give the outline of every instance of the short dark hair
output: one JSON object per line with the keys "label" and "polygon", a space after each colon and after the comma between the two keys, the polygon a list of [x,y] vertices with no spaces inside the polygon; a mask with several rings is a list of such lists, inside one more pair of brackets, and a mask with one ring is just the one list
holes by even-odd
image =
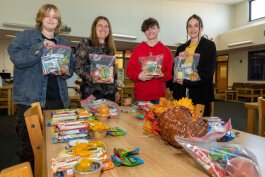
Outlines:
{"label": "short dark hair", "polygon": [[156,27],[160,28],[159,25],[158,21],[156,19],[149,17],[149,18],[144,20],[141,27],[141,31],[143,32],[147,31],[150,27],[158,26]]}

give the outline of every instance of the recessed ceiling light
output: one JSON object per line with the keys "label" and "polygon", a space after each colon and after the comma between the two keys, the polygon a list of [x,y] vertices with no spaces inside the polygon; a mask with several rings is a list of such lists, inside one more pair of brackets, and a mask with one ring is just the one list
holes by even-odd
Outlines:
{"label": "recessed ceiling light", "polygon": [[7,36],[5,37],[13,38],[16,36],[14,35],[10,35],[8,34],[4,36]]}
{"label": "recessed ceiling light", "polygon": [[76,43],[80,43],[80,41],[73,41],[75,40],[69,42]]}

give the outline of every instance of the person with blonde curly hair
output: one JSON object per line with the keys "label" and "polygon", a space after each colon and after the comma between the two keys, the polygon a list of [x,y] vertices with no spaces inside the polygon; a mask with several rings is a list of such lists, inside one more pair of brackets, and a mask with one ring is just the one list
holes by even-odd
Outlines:
{"label": "person with blonde curly hair", "polygon": [[53,74],[45,75],[43,73],[41,58],[43,55],[45,48],[54,48],[57,44],[67,46],[69,45],[66,40],[59,36],[60,28],[62,23],[60,11],[54,4],[45,4],[37,12],[35,20],[36,22],[35,29],[26,30],[17,34],[8,47],[8,51],[10,58],[14,65],[14,76],[13,99],[14,102],[17,106],[17,113],[16,117],[18,120],[16,127],[16,132],[19,138],[21,145],[17,152],[18,157],[20,158],[21,162],[29,161],[33,168],[33,164],[34,159],[32,150],[24,118],[24,112],[29,108],[33,102],[40,102],[42,108],[51,109],[60,109],[69,107],[67,85],[66,80],[72,76],[73,72],[72,54],[70,58],[70,66],[69,73],[60,75]]}

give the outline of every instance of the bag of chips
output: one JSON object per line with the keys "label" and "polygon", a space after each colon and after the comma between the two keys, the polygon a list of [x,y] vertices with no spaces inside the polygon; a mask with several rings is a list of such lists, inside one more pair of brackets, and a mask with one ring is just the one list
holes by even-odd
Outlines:
{"label": "bag of chips", "polygon": [[43,56],[41,57],[43,72],[44,75],[53,74],[59,75],[63,75],[64,74],[69,75],[70,61],[71,53],[72,51],[70,47],[66,46],[59,45],[55,45],[55,47],[53,48],[44,48]]}
{"label": "bag of chips", "polygon": [[162,65],[164,56],[162,55],[158,55],[154,56],[150,56],[140,57],[139,60],[140,63],[142,68],[142,71],[147,72],[148,75],[161,76],[162,76]]}
{"label": "bag of chips", "polygon": [[114,82],[114,70],[115,56],[106,55],[94,54],[89,54],[89,59],[91,64],[90,73],[93,83],[102,84],[113,84]]}
{"label": "bag of chips", "polygon": [[197,67],[200,59],[200,54],[198,54],[196,53],[191,55],[185,52],[181,52],[174,60],[174,67],[173,82],[176,82],[178,78],[179,79],[184,79],[193,81],[197,81],[200,80],[200,76],[199,78]]}

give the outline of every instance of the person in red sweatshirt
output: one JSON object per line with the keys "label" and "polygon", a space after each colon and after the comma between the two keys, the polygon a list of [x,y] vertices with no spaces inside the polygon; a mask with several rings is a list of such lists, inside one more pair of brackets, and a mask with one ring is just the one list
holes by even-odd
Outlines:
{"label": "person in red sweatshirt", "polygon": [[160,97],[165,97],[166,93],[166,81],[172,79],[172,72],[173,58],[170,49],[158,40],[158,34],[160,30],[159,24],[157,20],[153,18],[147,18],[143,23],[141,27],[141,31],[146,35],[147,40],[135,47],[130,58],[128,62],[126,73],[129,78],[134,81],[134,99],[140,101],[150,101],[153,103],[158,103]]}

